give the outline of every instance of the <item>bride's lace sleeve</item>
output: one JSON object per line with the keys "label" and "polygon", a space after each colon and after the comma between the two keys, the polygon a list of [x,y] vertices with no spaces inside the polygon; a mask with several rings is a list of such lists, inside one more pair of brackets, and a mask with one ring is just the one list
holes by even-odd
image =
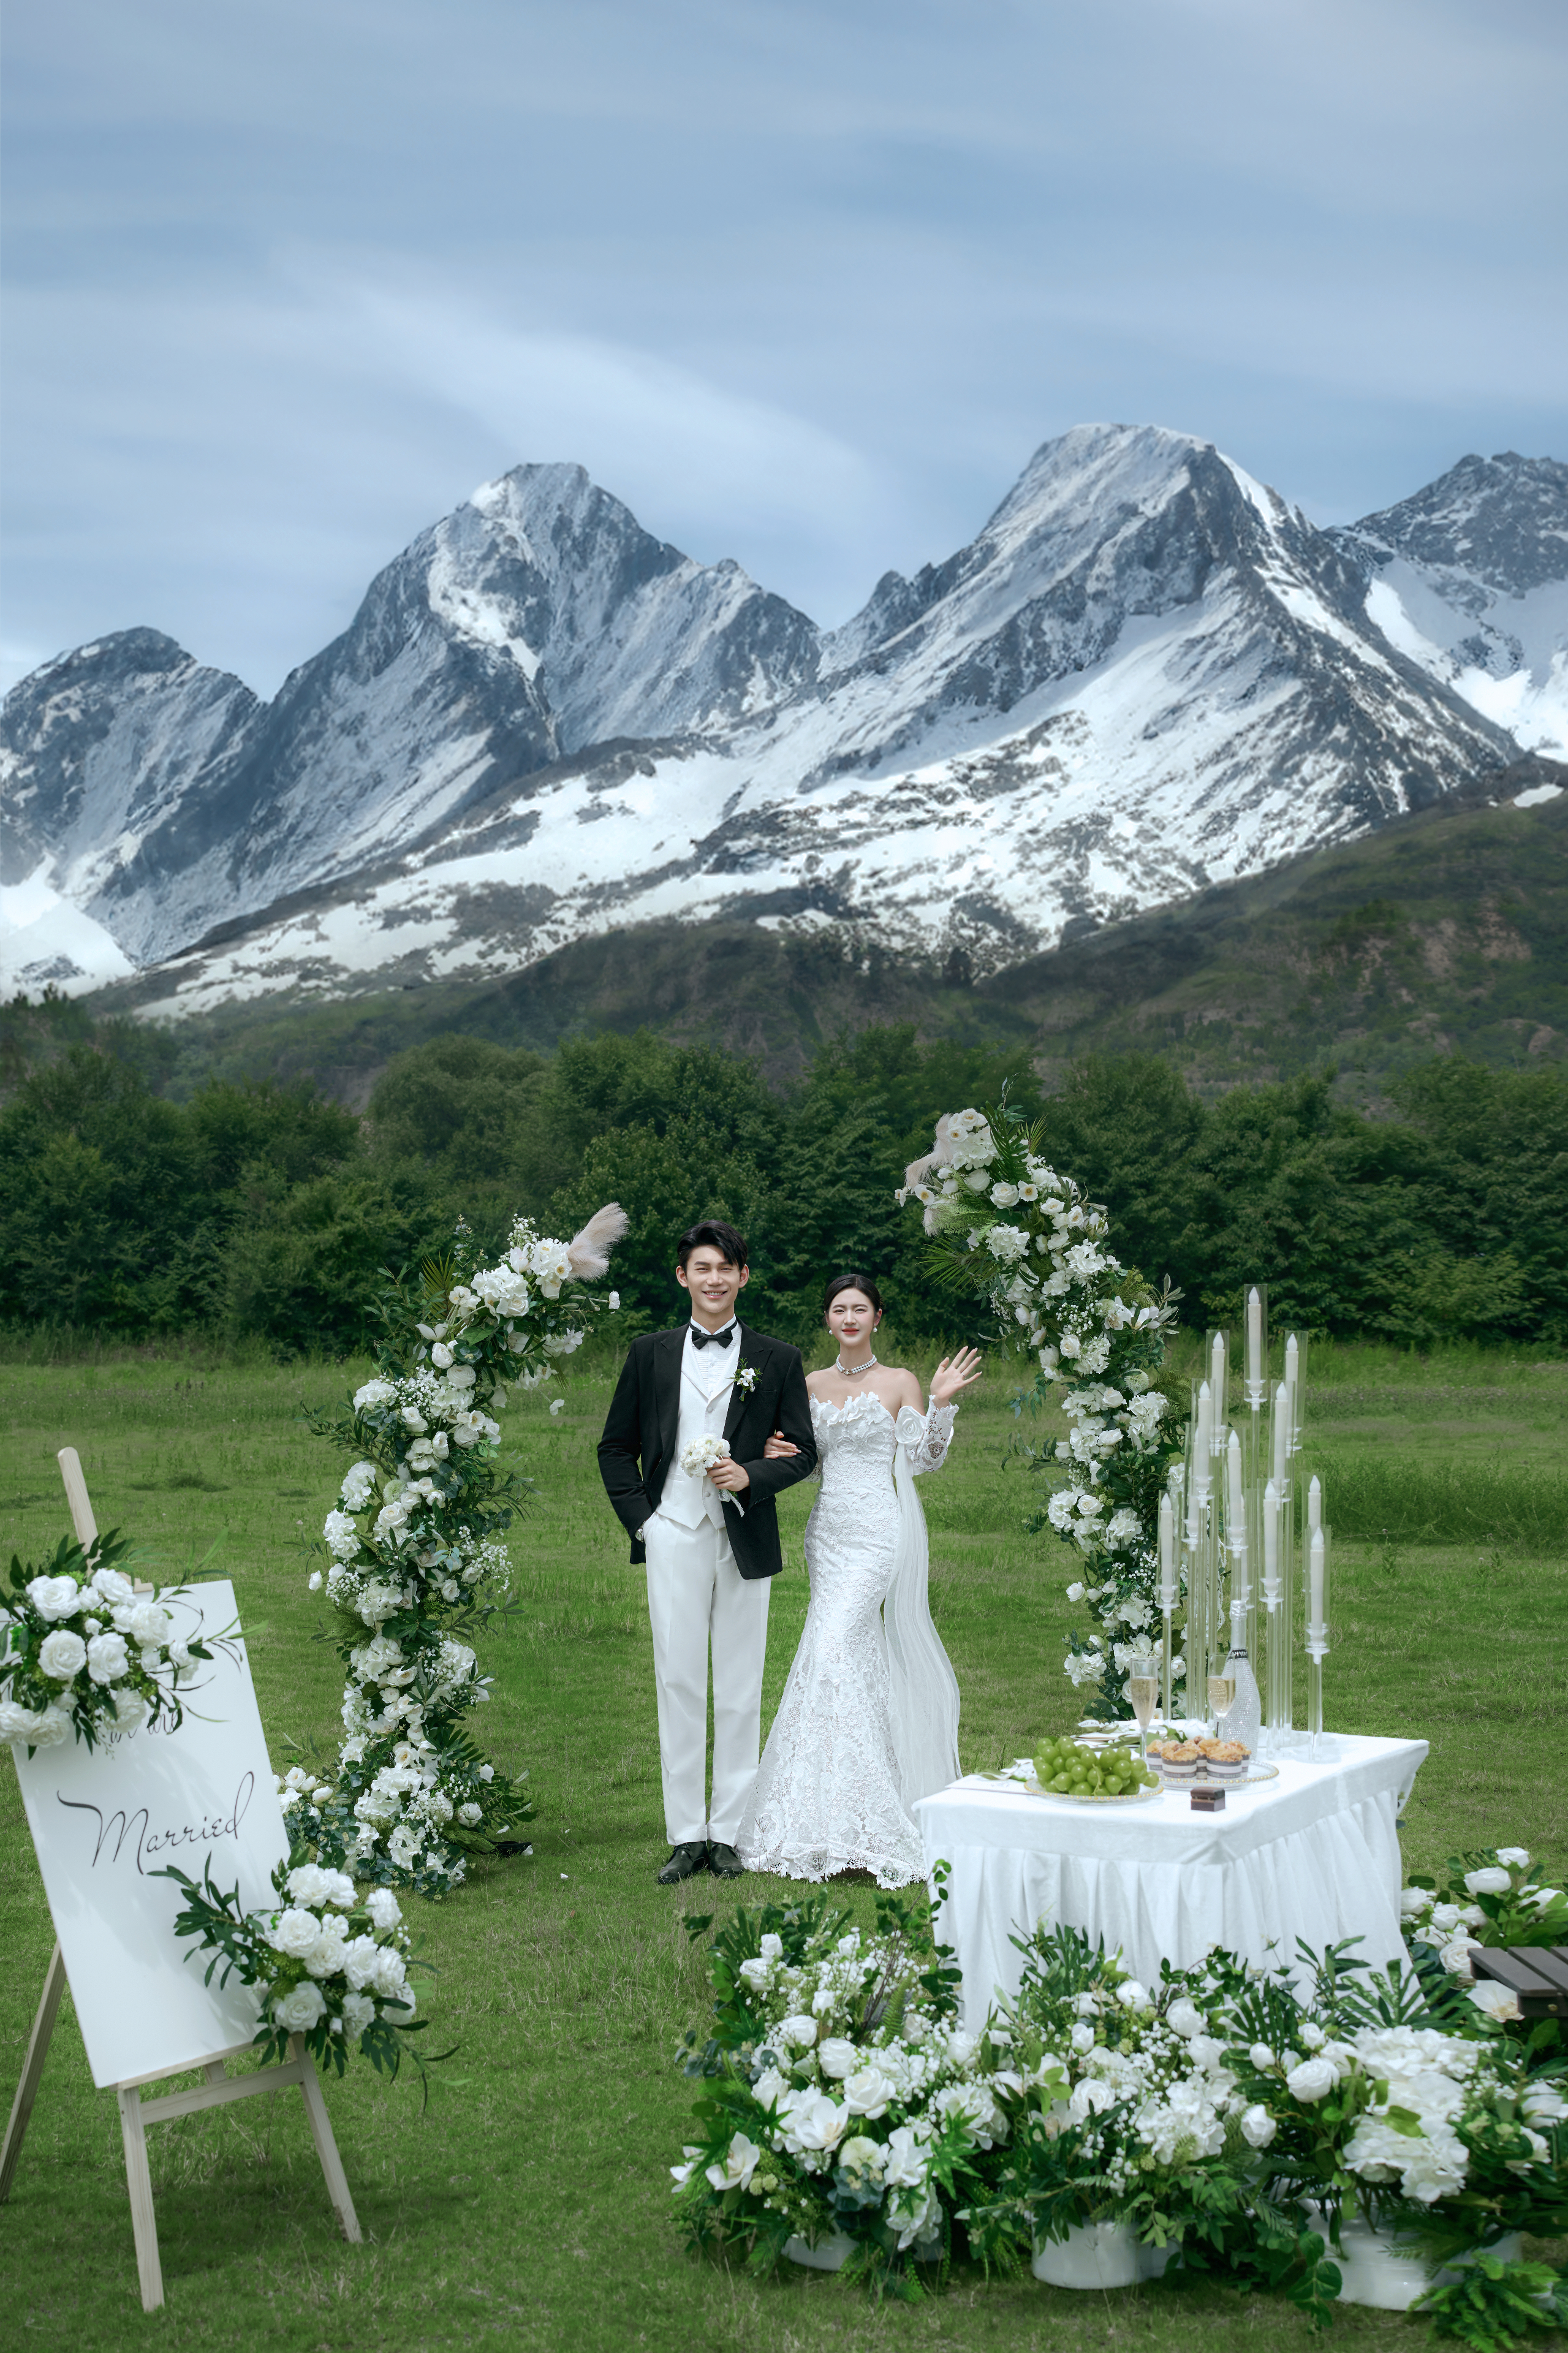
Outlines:
{"label": "bride's lace sleeve", "polygon": [[917,1475],[940,1468],[946,1458],[952,1437],[957,1409],[954,1405],[941,1407],[932,1405],[922,1419],[907,1408],[900,1417],[902,1431],[908,1433],[910,1468]]}

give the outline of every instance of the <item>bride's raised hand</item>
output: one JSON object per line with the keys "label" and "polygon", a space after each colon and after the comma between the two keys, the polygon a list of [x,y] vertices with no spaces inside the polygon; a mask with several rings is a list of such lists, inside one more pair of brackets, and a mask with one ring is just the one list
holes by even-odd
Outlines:
{"label": "bride's raised hand", "polygon": [[794,1444],[784,1440],[781,1432],[775,1431],[770,1435],[764,1445],[763,1460],[774,1460],[795,1456],[799,1451]]}
{"label": "bride's raised hand", "polygon": [[943,1407],[958,1393],[982,1377],[983,1369],[980,1353],[973,1348],[963,1348],[952,1358],[942,1358],[932,1376],[930,1387],[930,1400],[932,1407]]}

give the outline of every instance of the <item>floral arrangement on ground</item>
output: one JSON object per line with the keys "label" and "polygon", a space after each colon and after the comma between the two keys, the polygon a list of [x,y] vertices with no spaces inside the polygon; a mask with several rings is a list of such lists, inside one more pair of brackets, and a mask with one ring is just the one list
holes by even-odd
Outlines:
{"label": "floral arrangement on ground", "polygon": [[470,1736],[465,1718],[490,1695],[470,1637],[504,1603],[510,1575],[504,1538],[527,1486],[497,1470],[501,1413],[513,1395],[539,1388],[580,1345],[593,1318],[619,1305],[586,1289],[607,1271],[609,1250],[626,1229],[624,1212],[609,1203],[569,1242],[543,1236],[519,1218],[501,1263],[481,1268],[466,1226],[445,1259],[425,1261],[416,1284],[398,1284],[384,1297],[376,1376],[355,1392],[347,1414],[312,1419],[311,1429],[355,1457],[324,1525],[326,1595],[346,1621],[340,1649],[348,1674],[342,1712],[345,1734],[332,1779],[292,1767],[278,1785],[291,1836],[321,1864],[437,1895],[462,1881],[468,1852],[496,1851],[533,1811],[517,1781],[498,1773]]}
{"label": "floral arrangement on ground", "polygon": [[758,2270],[826,2248],[882,2294],[937,2284],[955,2246],[994,2274],[1014,2274],[1051,2243],[1110,2224],[1138,2249],[1142,2276],[1192,2277],[1283,2294],[1319,2323],[1331,2317],[1346,2248],[1369,2232],[1392,2234],[1428,2263],[1434,2323],[1480,2348],[1509,2344],[1509,2313],[1568,2318],[1568,2281],[1519,2255],[1518,2234],[1551,2235],[1568,2227],[1567,2135],[1559,2060],[1498,1988],[1471,1984],[1417,1937],[1408,1964],[1373,1971],[1343,1947],[1262,1969],[1220,1949],[1149,1986],[1070,1926],[1041,1927],[1027,1944],[1019,1992],[968,2033],[957,2024],[956,1972],[924,1909],[885,1897],[869,1936],[821,1897],[737,1915],[709,1947],[717,2023],[704,2046],[689,2035],[681,2063],[702,2082],[694,2137],[671,2175],[689,2243],[742,2254]]}
{"label": "floral arrangement on ground", "polygon": [[[1068,1599],[1089,1605],[1099,1623],[1087,1636],[1073,1631],[1064,1669],[1093,1711],[1114,1719],[1129,1715],[1122,1688],[1130,1660],[1147,1646],[1157,1621],[1158,1512],[1167,1468],[1182,1455],[1185,1419],[1155,1384],[1180,1296],[1168,1286],[1159,1292],[1110,1251],[1108,1214],[1044,1158],[1044,1123],[1031,1126],[1005,1101],[991,1111],[966,1109],[938,1120],[932,1153],[910,1165],[896,1199],[921,1207],[932,1275],[950,1288],[980,1292],[994,1311],[997,1343],[1033,1358],[1032,1387],[1017,1401],[1037,1410],[1054,1398],[1070,1424],[1066,1439],[1026,1455],[1037,1467],[1068,1465],[1072,1475],[1028,1525],[1051,1528],[1082,1557],[1083,1575],[1068,1586]],[[1184,1660],[1172,1662],[1176,1689],[1184,1689]]]}
{"label": "floral arrangement on ground", "polygon": [[[957,2029],[957,1972],[934,1945],[926,1911],[896,1895],[878,1896],[875,1932],[868,1936],[823,1894],[740,1914],[713,1939],[709,1957],[718,2024],[703,2049],[689,2035],[683,2064],[704,2083],[695,2140],[671,2172],[690,2243],[744,2248],[755,2268],[768,2270],[798,2246],[833,2248],[852,2273],[896,2293],[920,2293],[911,2263],[944,2264],[953,2221],[984,2158],[1007,2132],[997,2080],[1009,2060],[1002,2042]],[[712,1922],[691,1919],[688,1929],[701,1936]]]}
{"label": "floral arrangement on ground", "polygon": [[114,1532],[96,1537],[87,1550],[75,1539],[63,1539],[41,1569],[12,1556],[8,1594],[0,1610],[0,1743],[25,1746],[29,1754],[73,1736],[91,1748],[111,1734],[129,1735],[150,1723],[165,1732],[176,1730],[184,1714],[179,1694],[212,1653],[204,1640],[181,1640],[166,1602],[178,1599],[179,1588],[156,1599],[148,1587],[140,1591],[120,1565],[134,1558],[130,1543]]}
{"label": "floral arrangement on ground", "polygon": [[312,1862],[297,1852],[272,1873],[279,1906],[247,1915],[239,1905],[237,1886],[225,1894],[212,1879],[210,1859],[200,1884],[174,1865],[153,1874],[170,1877],[185,1891],[185,1908],[175,1917],[174,1934],[201,1939],[186,1959],[210,1950],[206,1983],[221,1967],[220,1988],[233,1976],[258,1992],[259,2021],[255,2040],[264,2063],[287,2058],[290,2039],[298,2035],[318,2061],[342,2074],[352,2052],[364,2055],[377,2070],[395,2077],[405,2054],[422,2071],[426,2063],[408,2040],[426,2025],[413,2022],[417,2001],[407,1975],[416,1963],[396,1895],[381,1886],[360,1897],[350,1875]]}

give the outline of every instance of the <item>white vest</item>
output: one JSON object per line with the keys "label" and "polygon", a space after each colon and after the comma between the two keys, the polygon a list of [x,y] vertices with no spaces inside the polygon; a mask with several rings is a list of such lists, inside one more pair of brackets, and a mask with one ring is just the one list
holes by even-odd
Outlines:
{"label": "white vest", "polygon": [[732,1391],[732,1376],[741,1357],[741,1343],[738,1330],[726,1349],[710,1345],[699,1352],[688,1335],[683,1341],[679,1419],[674,1457],[664,1482],[658,1515],[687,1527],[697,1527],[705,1518],[722,1530],[725,1525],[725,1508],[719,1492],[706,1475],[695,1476],[681,1469],[681,1457],[688,1444],[705,1434],[722,1435]]}

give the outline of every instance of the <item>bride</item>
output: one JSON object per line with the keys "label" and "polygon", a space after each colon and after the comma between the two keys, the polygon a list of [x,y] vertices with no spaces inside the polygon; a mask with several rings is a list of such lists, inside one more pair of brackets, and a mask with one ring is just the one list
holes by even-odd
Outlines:
{"label": "bride", "polygon": [[[928,1613],[926,1525],[912,1479],[942,1464],[951,1441],[957,1394],[981,1377],[978,1354],[967,1348],[935,1369],[928,1411],[912,1372],[880,1365],[870,1345],[884,1311],[877,1283],[861,1273],[843,1273],[826,1287],[824,1319],[839,1346],[837,1363],[807,1378],[822,1484],[804,1540],[811,1590],[807,1620],[735,1843],[746,1868],[813,1882],[860,1868],[889,1888],[924,1878],[923,1846],[910,1812],[915,1800],[957,1778],[958,1682]],[[771,1459],[796,1451],[776,1433],[764,1449]]]}

